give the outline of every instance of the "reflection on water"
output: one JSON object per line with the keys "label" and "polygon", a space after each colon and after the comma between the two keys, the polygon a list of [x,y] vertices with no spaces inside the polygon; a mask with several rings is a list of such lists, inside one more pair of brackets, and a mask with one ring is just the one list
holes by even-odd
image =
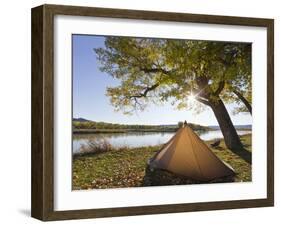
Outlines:
{"label": "reflection on water", "polygon": [[[94,139],[99,140],[104,139],[108,142],[115,147],[120,147],[124,146],[133,147],[152,146],[166,143],[175,133],[173,132],[134,132],[130,133],[109,133],[87,134],[78,134],[80,135],[74,134],[73,137],[73,152],[75,153],[79,152],[79,150],[82,144],[86,144],[89,139]],[[199,135],[202,140],[210,140],[218,138],[224,138],[220,130],[214,130],[212,131],[202,132],[194,131]],[[238,134],[241,135],[251,133],[251,131],[237,130]]]}

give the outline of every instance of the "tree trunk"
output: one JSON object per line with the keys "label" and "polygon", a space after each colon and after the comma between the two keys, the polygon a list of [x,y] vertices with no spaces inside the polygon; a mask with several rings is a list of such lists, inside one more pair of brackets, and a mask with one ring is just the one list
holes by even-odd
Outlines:
{"label": "tree trunk", "polygon": [[238,135],[229,115],[225,106],[221,99],[217,100],[219,101],[213,102],[209,102],[218,122],[221,130],[223,134],[226,146],[230,149],[233,150],[243,149],[243,146]]}
{"label": "tree trunk", "polygon": [[232,92],[243,102],[250,113],[252,116],[252,107],[250,103],[248,102],[246,98],[244,98],[244,96],[239,92],[235,90]]}
{"label": "tree trunk", "polygon": [[252,156],[250,152],[248,150],[244,149],[243,144],[242,144],[234,126],[229,115],[225,106],[221,99],[219,99],[219,100],[215,102],[209,101],[209,105],[212,109],[214,113],[219,124],[221,130],[223,134],[226,146],[234,153],[241,157],[243,159],[248,163],[251,164],[252,162]]}

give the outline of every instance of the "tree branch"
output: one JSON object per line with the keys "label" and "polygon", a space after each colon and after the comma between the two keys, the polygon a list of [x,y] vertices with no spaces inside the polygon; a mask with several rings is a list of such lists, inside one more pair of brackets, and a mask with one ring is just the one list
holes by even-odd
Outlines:
{"label": "tree branch", "polygon": [[215,96],[218,96],[224,88],[225,84],[225,81],[220,81],[217,89],[214,93]]}
{"label": "tree branch", "polygon": [[140,70],[146,73],[154,73],[161,72],[161,73],[169,75],[172,71],[169,71],[162,68],[140,68]]}
{"label": "tree branch", "polygon": [[251,115],[252,115],[252,107],[250,103],[248,101],[239,91],[235,90],[233,90],[233,92],[236,96],[237,95],[238,98],[244,103]]}
{"label": "tree branch", "polygon": [[197,97],[196,97],[196,100],[208,106],[210,106],[209,100],[208,102],[207,100]]}
{"label": "tree branch", "polygon": [[127,98],[139,98],[146,97],[148,93],[149,92],[156,89],[159,85],[158,83],[155,84],[146,88],[143,92],[143,93],[138,94],[134,95],[127,96]]}

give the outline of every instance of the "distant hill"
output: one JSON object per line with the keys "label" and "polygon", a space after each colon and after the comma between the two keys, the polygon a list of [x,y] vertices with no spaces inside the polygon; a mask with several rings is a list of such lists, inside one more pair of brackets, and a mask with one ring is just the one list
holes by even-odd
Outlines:
{"label": "distant hill", "polygon": [[82,118],[73,118],[73,122],[90,122],[92,121]]}

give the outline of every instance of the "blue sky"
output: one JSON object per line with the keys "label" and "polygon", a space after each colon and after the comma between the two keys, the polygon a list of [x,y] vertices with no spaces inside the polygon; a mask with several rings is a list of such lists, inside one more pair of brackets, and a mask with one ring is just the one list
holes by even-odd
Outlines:
{"label": "blue sky", "polygon": [[[186,120],[189,122],[204,125],[218,125],[217,121],[212,111],[208,108],[200,114],[195,113],[194,111],[182,110],[176,110],[175,107],[168,103],[162,106],[150,105],[145,111],[132,115],[125,115],[121,112],[115,112],[113,107],[110,103],[109,97],[105,95],[107,86],[117,86],[118,82],[109,75],[99,71],[99,63],[94,52],[94,48],[104,47],[104,36],[82,35],[73,35],[73,106],[73,117],[77,118],[80,117],[95,121],[100,121],[127,124],[174,124],[180,121]],[[228,104],[226,106],[233,122],[235,125],[246,124],[251,124],[252,120],[250,114],[241,113],[237,115],[231,115],[232,109],[236,106],[233,104]]]}

